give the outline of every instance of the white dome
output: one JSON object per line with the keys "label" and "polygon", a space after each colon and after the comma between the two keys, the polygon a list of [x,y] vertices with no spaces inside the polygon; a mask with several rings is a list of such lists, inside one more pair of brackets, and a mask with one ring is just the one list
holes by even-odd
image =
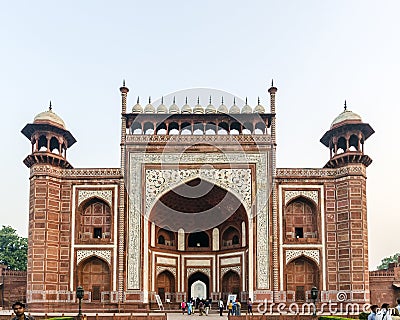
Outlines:
{"label": "white dome", "polygon": [[45,111],[40,113],[34,117],[34,119],[33,123],[46,123],[57,126],[57,127],[61,127],[62,129],[66,129],[65,123],[64,122],[57,114],[52,111],[51,106],[48,111]]}

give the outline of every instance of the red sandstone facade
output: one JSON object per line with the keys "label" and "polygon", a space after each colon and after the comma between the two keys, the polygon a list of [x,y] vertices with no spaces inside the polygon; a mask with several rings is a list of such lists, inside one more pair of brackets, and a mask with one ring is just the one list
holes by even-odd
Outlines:
{"label": "red sandstone facade", "polygon": [[249,296],[255,301],[311,303],[311,287],[317,287],[320,302],[345,301],[361,304],[370,301],[370,283],[368,269],[367,211],[366,202],[366,168],[372,161],[364,152],[364,142],[374,131],[353,112],[346,110],[337,117],[320,141],[330,149],[330,159],[322,169],[276,169],[275,86],[270,87],[270,113],[260,103],[253,109],[246,103],[240,110],[235,103],[229,110],[223,103],[217,108],[210,103],[205,109],[198,103],[193,109],[186,103],[181,109],[174,103],[168,108],[161,103],[156,109],[149,103],[144,109],[138,103],[127,113],[127,87],[120,88],[122,96],[121,146],[121,168],[76,169],[67,161],[66,152],[76,141],[63,122],[51,109],[39,115],[21,131],[32,143],[32,151],[23,162],[30,168],[30,194],[27,298],[31,311],[49,311],[68,308],[75,299],[75,289],[80,284],[85,290],[85,310],[122,310],[147,309],[155,306],[155,296],[159,295],[163,301],[175,302],[198,296],[215,300],[235,293],[244,302]]}

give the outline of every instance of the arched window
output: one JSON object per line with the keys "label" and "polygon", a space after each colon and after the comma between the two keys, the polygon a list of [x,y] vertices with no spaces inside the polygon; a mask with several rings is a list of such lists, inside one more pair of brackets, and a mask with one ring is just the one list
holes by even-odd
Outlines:
{"label": "arched window", "polygon": [[188,247],[209,247],[209,238],[206,232],[197,232],[195,233],[191,233],[188,238]]}
{"label": "arched window", "polygon": [[164,245],[165,243],[165,239],[163,235],[160,235],[158,238],[158,244],[160,244]]}

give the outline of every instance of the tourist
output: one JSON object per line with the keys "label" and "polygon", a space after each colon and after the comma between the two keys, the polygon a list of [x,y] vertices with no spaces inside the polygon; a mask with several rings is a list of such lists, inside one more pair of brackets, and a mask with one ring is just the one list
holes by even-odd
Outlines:
{"label": "tourist", "polygon": [[204,312],[204,305],[203,300],[200,300],[198,304],[199,316],[202,316]]}
{"label": "tourist", "polygon": [[182,314],[185,314],[186,308],[186,302],[183,300],[181,303]]}
{"label": "tourist", "polygon": [[378,305],[371,305],[370,309],[371,311],[372,312],[368,315],[368,319],[366,320],[375,320],[376,315],[378,307]]}
{"label": "tourist", "polygon": [[228,316],[231,315],[233,315],[233,304],[231,299],[227,305],[228,312]]}
{"label": "tourist", "polygon": [[220,299],[218,303],[219,311],[221,317],[223,315],[224,303],[222,299]]}
{"label": "tourist", "polygon": [[205,300],[204,304],[205,308],[205,312],[206,316],[208,316],[210,307],[210,304],[209,300]]}
{"label": "tourist", "polygon": [[187,303],[187,311],[188,315],[191,315],[192,314],[192,310],[193,304],[191,300],[190,299]]}
{"label": "tourist", "polygon": [[383,305],[382,303],[381,309],[376,313],[375,320],[392,320],[392,318],[389,311],[389,304],[385,303]]}
{"label": "tourist", "polygon": [[253,315],[252,304],[252,299],[250,298],[248,298],[247,309],[247,314],[249,314]]}
{"label": "tourist", "polygon": [[394,311],[394,315],[399,316],[400,316],[400,297],[398,298],[397,299],[397,304],[399,304],[395,307],[393,311]]}
{"label": "tourist", "polygon": [[15,302],[12,306],[12,308],[16,316],[11,319],[14,320],[34,320],[34,318],[32,316],[28,315],[25,314],[25,304],[20,302]]}
{"label": "tourist", "polygon": [[236,316],[240,316],[241,314],[241,304],[239,300],[237,298],[235,302],[236,302],[235,314]]}

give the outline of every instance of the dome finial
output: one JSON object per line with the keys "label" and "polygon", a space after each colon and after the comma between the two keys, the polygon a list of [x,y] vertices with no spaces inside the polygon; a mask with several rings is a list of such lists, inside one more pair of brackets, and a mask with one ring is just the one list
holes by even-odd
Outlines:
{"label": "dome finial", "polygon": [[161,104],[163,104],[163,95],[161,99]]}
{"label": "dome finial", "polygon": [[224,104],[224,97],[222,95],[221,100],[221,104]]}
{"label": "dome finial", "polygon": [[236,103],[236,97],[234,96],[233,104],[235,105]]}
{"label": "dome finial", "polygon": [[49,106],[49,111],[52,111],[52,103],[50,99]]}
{"label": "dome finial", "polygon": [[272,79],[271,83],[271,87],[273,87],[274,86],[273,79]]}
{"label": "dome finial", "polygon": [[258,105],[260,105],[260,97],[258,95]]}
{"label": "dome finial", "polygon": [[210,94],[209,99],[209,104],[211,105],[212,102],[212,98]]}
{"label": "dome finial", "polygon": [[173,104],[175,104],[176,100],[174,95],[173,100]]}
{"label": "dome finial", "polygon": [[151,96],[149,96],[149,104],[151,104]]}
{"label": "dome finial", "polygon": [[248,103],[247,96],[245,99],[245,103],[247,106]]}
{"label": "dome finial", "polygon": [[188,100],[186,95],[185,100],[185,104],[187,104]]}
{"label": "dome finial", "polygon": [[137,104],[139,104],[140,98],[138,95],[137,100]]}
{"label": "dome finial", "polygon": [[344,106],[344,111],[348,110],[347,109],[347,103],[345,99]]}
{"label": "dome finial", "polygon": [[197,103],[199,106],[199,95],[197,98]]}
{"label": "dome finial", "polygon": [[125,87],[125,79],[123,79],[123,87]]}

